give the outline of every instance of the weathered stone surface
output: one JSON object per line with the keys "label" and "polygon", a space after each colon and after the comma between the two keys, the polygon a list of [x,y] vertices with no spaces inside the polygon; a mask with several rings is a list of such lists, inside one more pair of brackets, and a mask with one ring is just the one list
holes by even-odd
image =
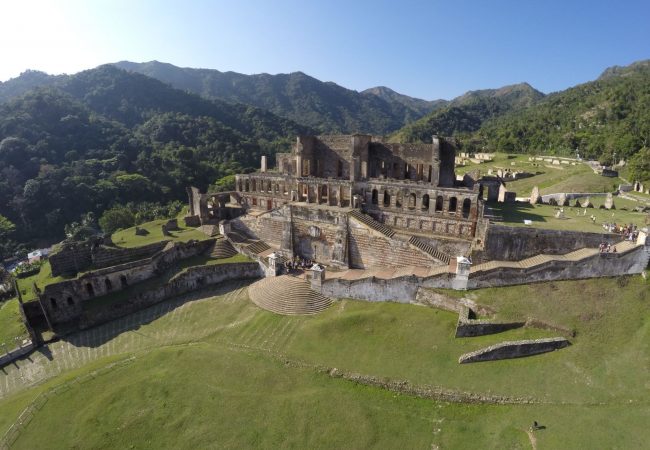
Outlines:
{"label": "weathered stone surface", "polygon": [[565,206],[569,206],[569,202],[567,198],[566,193],[561,193],[558,198],[557,201],[557,205],[562,207]]}
{"label": "weathered stone surface", "polygon": [[459,363],[462,364],[466,363],[516,358],[530,356],[555,350],[566,347],[571,344],[566,338],[561,337],[542,339],[514,341],[507,341],[472,352],[464,354],[459,357]]}
{"label": "weathered stone surface", "polygon": [[607,209],[615,209],[615,207],[613,199],[613,195],[610,193],[608,193],[608,194],[605,201],[604,206]]}
{"label": "weathered stone surface", "polygon": [[532,204],[536,204],[541,203],[541,198],[538,186],[534,186],[530,197],[530,203]]}

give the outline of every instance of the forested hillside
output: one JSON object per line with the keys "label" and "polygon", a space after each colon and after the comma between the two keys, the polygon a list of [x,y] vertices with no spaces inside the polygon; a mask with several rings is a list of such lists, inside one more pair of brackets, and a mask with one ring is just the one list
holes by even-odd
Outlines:
{"label": "forested hillside", "polygon": [[432,135],[451,136],[476,131],[490,118],[497,117],[511,111],[518,111],[534,104],[544,97],[542,93],[536,90],[526,83],[525,83],[495,89],[471,91],[455,99],[419,120],[403,128],[393,135],[393,139],[402,142],[430,142]]}
{"label": "forested hillside", "polygon": [[207,100],[172,88],[154,79],[120,70],[112,66],[103,66],[70,77],[55,87],[39,88],[0,106],[0,214],[16,225],[10,237],[0,234],[4,238],[0,253],[6,254],[16,243],[39,238],[62,238],[65,225],[78,220],[88,212],[99,214],[111,205],[131,202],[165,202],[185,199],[185,186],[194,185],[204,188],[226,176],[257,167],[260,155],[288,149],[292,136],[312,130],[254,107]]}
{"label": "forested hillside", "polygon": [[251,75],[207,69],[182,68],[170,64],[157,62],[137,63],[123,61],[114,64],[120,68],[144,74],[170,84],[176,88],[195,93],[205,98],[223,100],[253,105],[311,127],[322,133],[365,133],[381,135],[393,132],[408,123],[421,117],[439,105],[440,101],[429,102],[399,94],[386,88],[373,88],[360,93],[340,86],[332,82],[323,82],[301,72],[274,75],[264,74]]}

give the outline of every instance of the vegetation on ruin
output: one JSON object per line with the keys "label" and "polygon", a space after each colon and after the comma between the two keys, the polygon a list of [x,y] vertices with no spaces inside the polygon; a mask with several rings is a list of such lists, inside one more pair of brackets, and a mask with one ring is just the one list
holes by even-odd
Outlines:
{"label": "vegetation on ruin", "polygon": [[[39,373],[54,377],[41,386],[12,389],[13,394],[0,400],[0,433],[7,429],[26,405],[40,392],[116,360],[134,355],[136,360],[105,375],[71,385],[71,389],[49,398],[16,440],[15,448],[36,448],[45,446],[198,447],[337,447],[341,446],[475,448],[525,448],[531,444],[526,431],[535,420],[547,428],[534,432],[538,448],[632,448],[644,446],[643,427],[649,418],[647,379],[650,290],[647,282],[639,276],[546,283],[467,292],[469,298],[498,310],[497,319],[534,318],[575,332],[570,348],[534,357],[458,366],[458,355],[502,340],[557,335],[560,331],[523,329],[477,338],[454,339],[455,314],[415,305],[340,300],[322,315],[307,317],[278,316],[256,308],[248,300],[241,282],[222,287],[220,295],[206,299],[173,301],[85,332],[86,337],[50,345],[59,364],[50,363],[44,356],[34,357]],[[532,399],[534,403],[495,405],[440,402],[372,387],[328,375],[334,366],[338,372],[396,380],[478,394]],[[11,367],[4,377],[15,375]]]}
{"label": "vegetation on ruin", "polygon": [[[11,350],[16,347],[18,342],[27,337],[27,333],[19,311],[19,304],[17,298],[14,298],[0,303],[0,355],[7,351]],[[2,347],[3,342],[7,347]]]}

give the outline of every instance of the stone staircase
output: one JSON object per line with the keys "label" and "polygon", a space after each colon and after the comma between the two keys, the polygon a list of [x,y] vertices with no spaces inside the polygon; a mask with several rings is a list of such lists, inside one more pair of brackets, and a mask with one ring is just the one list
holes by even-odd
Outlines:
{"label": "stone staircase", "polygon": [[216,259],[222,259],[229,258],[236,255],[238,252],[227,239],[218,239],[209,250],[209,257]]}
{"label": "stone staircase", "polygon": [[448,265],[451,259],[451,256],[439,251],[432,246],[416,236],[411,236],[408,243],[414,246],[436,259]]}
{"label": "stone staircase", "polygon": [[396,233],[392,228],[388,226],[377,221],[368,215],[361,212],[357,210],[352,210],[347,214],[351,217],[367,226],[372,229],[390,238],[392,238]]}
{"label": "stone staircase", "polygon": [[[491,261],[472,267],[471,272],[473,274],[492,270],[500,268],[509,268],[530,269],[554,261],[566,261],[577,262],[599,254],[599,249],[595,248],[582,248],[563,255],[552,255],[544,254],[538,255],[518,261]],[[623,254],[633,249],[637,246],[635,242],[623,241],[615,244],[617,250],[617,254]],[[605,255],[615,255],[614,253],[602,254]]]}
{"label": "stone staircase", "polygon": [[267,277],[249,286],[248,291],[250,299],[259,307],[277,314],[286,315],[308,315],[320,313],[329,307],[332,303],[331,299],[311,290],[309,282],[289,275],[283,275],[278,277]]}
{"label": "stone staircase", "polygon": [[254,254],[258,254],[258,255],[263,253],[271,248],[268,244],[262,241],[257,241],[255,242],[247,245],[246,248],[248,251]]}

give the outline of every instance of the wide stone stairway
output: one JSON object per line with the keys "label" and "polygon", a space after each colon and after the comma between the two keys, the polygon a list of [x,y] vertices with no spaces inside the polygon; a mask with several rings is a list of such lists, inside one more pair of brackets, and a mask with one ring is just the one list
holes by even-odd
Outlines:
{"label": "wide stone stairway", "polygon": [[258,306],[263,309],[279,314],[286,315],[303,315],[316,314],[321,312],[328,308],[332,303],[331,299],[312,290],[308,281],[288,275],[283,275],[276,277],[267,277],[249,286],[248,291],[250,299]]}
{"label": "wide stone stairway", "polygon": [[371,217],[357,210],[352,210],[354,211],[349,212],[349,216],[362,223],[374,230],[385,235],[391,239],[396,233],[392,228],[375,220]]}
{"label": "wide stone stairway", "polygon": [[414,246],[438,260],[448,265],[451,259],[451,256],[440,251],[439,251],[429,244],[416,236],[410,236],[409,243]]}

